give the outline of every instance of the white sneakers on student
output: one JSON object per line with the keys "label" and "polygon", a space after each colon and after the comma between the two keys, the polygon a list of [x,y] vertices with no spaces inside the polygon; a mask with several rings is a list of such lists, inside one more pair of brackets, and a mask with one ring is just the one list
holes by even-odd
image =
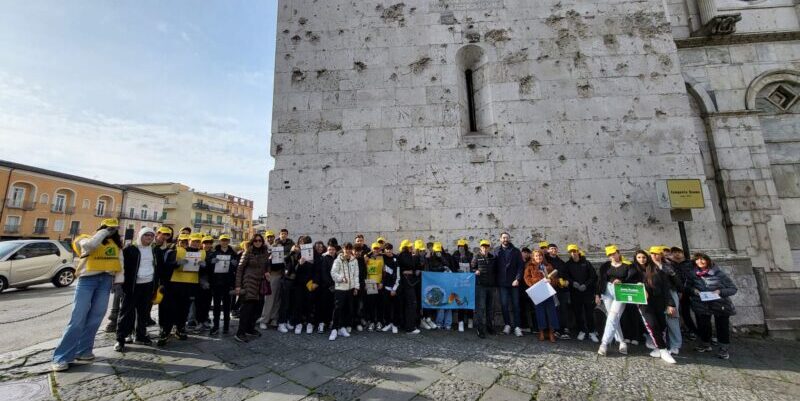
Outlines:
{"label": "white sneakers on student", "polygon": [[344,337],[350,337],[350,333],[344,328],[340,328],[338,332],[338,335]]}
{"label": "white sneakers on student", "polygon": [[589,334],[590,340],[595,343],[598,343],[599,341],[598,334],[594,332],[590,333]]}
{"label": "white sneakers on student", "polygon": [[467,328],[469,329],[473,329],[473,319],[468,319],[468,321]]}
{"label": "white sneakers on student", "polygon": [[265,323],[260,323],[259,326],[260,329],[263,330],[267,330],[267,324]]}
{"label": "white sneakers on student", "polygon": [[302,324],[299,324],[295,326],[294,333],[297,335],[301,334],[303,329],[303,328]]}
{"label": "white sneakers on student", "polygon": [[621,342],[619,348],[619,352],[624,355],[627,355],[628,353],[628,347],[627,343],[623,342]]}
{"label": "white sneakers on student", "polygon": [[598,350],[598,354],[602,356],[606,356],[607,354],[607,347],[605,344],[601,344]]}
{"label": "white sneakers on student", "polygon": [[369,323],[368,328],[367,326],[367,331],[369,332],[373,332],[375,330],[375,326],[374,323]]}
{"label": "white sneakers on student", "polygon": [[69,369],[69,363],[65,362],[60,362],[58,363],[54,362],[52,363],[51,364],[51,370],[54,372],[60,372],[65,371]]}
{"label": "white sneakers on student", "polygon": [[393,334],[398,334],[398,329],[395,325],[391,324],[391,329]]}
{"label": "white sneakers on student", "polygon": [[522,337],[523,335],[521,328],[517,327],[515,328],[514,329],[514,335],[517,337]]}
{"label": "white sneakers on student", "polygon": [[325,324],[323,323],[319,323],[317,331],[319,335],[320,334],[324,333],[325,329]]}
{"label": "white sneakers on student", "polygon": [[505,325],[503,331],[503,332],[505,335],[509,335],[511,333],[511,329],[510,325]]}
{"label": "white sneakers on student", "polygon": [[278,325],[277,331],[278,331],[281,333],[288,333],[288,330],[286,324],[282,323]]}
{"label": "white sneakers on student", "polygon": [[462,321],[461,320],[458,324],[458,331],[460,332],[464,332],[464,322]]}
{"label": "white sneakers on student", "polygon": [[412,331],[408,333],[410,334],[419,334],[421,333],[419,329],[415,329]]}
{"label": "white sneakers on student", "polygon": [[672,355],[670,351],[666,349],[661,349],[660,352],[660,356],[662,360],[670,364],[675,364],[676,362]]}
{"label": "white sneakers on student", "polygon": [[670,354],[674,355],[678,355],[679,353],[679,348],[670,348],[669,351]]}
{"label": "white sneakers on student", "polygon": [[579,341],[584,341],[586,334],[585,332],[581,331],[580,331],[577,336],[576,339]]}
{"label": "white sneakers on student", "polygon": [[660,358],[661,356],[661,350],[659,349],[653,349],[650,353],[649,355],[652,357],[656,358]]}
{"label": "white sneakers on student", "polygon": [[337,330],[333,329],[330,334],[329,336],[329,340],[332,341],[336,340],[337,336]]}
{"label": "white sneakers on student", "polygon": [[393,324],[390,323],[383,327],[380,331],[383,332],[389,332],[392,328]]}
{"label": "white sneakers on student", "polygon": [[363,330],[363,326],[360,324],[359,323],[356,327],[356,329],[358,332],[362,332]]}
{"label": "white sneakers on student", "polygon": [[313,332],[314,327],[313,326],[311,323],[307,323],[306,328],[306,334],[312,334]]}

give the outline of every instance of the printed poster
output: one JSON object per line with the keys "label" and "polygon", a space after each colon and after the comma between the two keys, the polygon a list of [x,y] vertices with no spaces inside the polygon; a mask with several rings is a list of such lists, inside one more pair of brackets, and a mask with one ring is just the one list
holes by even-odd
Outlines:
{"label": "printed poster", "polygon": [[200,267],[201,257],[201,252],[197,251],[195,252],[191,252],[187,251],[184,259],[188,262],[182,268],[184,272],[198,272]]}
{"label": "printed poster", "polygon": [[426,309],[474,309],[475,289],[475,273],[422,272],[422,307]]}
{"label": "printed poster", "polygon": [[229,273],[229,271],[231,256],[229,255],[217,255],[216,257],[217,261],[214,269],[214,273]]}
{"label": "printed poster", "polygon": [[284,263],[285,251],[283,247],[282,246],[278,246],[276,247],[272,247],[271,250],[271,261],[273,265],[278,264],[282,264]]}

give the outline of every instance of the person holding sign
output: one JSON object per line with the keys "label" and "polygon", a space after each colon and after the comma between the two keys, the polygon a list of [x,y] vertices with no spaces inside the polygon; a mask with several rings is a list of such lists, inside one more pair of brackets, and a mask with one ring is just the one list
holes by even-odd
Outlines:
{"label": "person holding sign", "polygon": [[177,336],[181,340],[188,340],[185,327],[191,304],[191,298],[196,292],[199,285],[201,268],[205,268],[205,253],[201,248],[202,234],[197,233],[187,236],[183,235],[179,237],[179,246],[176,251],[176,260],[178,268],[173,271],[170,282],[166,285],[164,297],[161,305],[166,306],[167,316],[162,325],[161,332],[157,345],[161,346],[165,345],[174,326]]}
{"label": "person holding sign", "polygon": [[335,259],[331,272],[331,276],[335,284],[334,303],[334,324],[328,340],[333,341],[339,336],[346,337],[350,337],[350,334],[345,327],[352,322],[352,314],[354,298],[358,295],[360,287],[358,262],[353,253],[355,248],[352,243],[346,243],[341,254]]}
{"label": "person holding sign", "polygon": [[490,252],[491,246],[490,241],[484,239],[480,241],[480,252],[476,254],[471,262],[470,270],[476,275],[476,286],[475,315],[477,334],[479,338],[485,338],[486,334],[495,334],[493,323],[493,300],[497,285],[497,261],[494,255]]}
{"label": "person holding sign", "polygon": [[630,262],[624,261],[616,245],[605,246],[605,252],[609,259],[599,268],[598,283],[596,290],[596,301],[597,305],[604,304],[607,314],[605,327],[598,354],[606,356],[608,346],[614,338],[620,343],[619,352],[627,355],[628,347],[624,340],[620,320],[625,308],[625,304],[615,299],[614,284],[635,282],[636,274],[635,268],[631,266]]}
{"label": "person holding sign", "polygon": [[54,353],[51,367],[53,371],[65,371],[75,359],[89,361],[94,359],[93,348],[96,335],[107,309],[111,288],[115,281],[121,284],[124,279],[123,267],[122,241],[118,232],[119,222],[115,219],[104,219],[94,236],[82,235],[77,237],[73,243],[74,255],[79,255],[76,274],[78,279],[74,294],[73,307],[70,320]]}
{"label": "person holding sign", "polygon": [[[473,254],[469,250],[468,244],[467,240],[462,238],[457,241],[457,250],[452,254],[451,261],[451,270],[455,272],[470,272],[470,263],[473,258]],[[473,328],[473,324],[474,310],[459,309],[457,314],[458,326],[458,332],[464,332],[464,322],[467,321],[468,330]]]}
{"label": "person holding sign", "polygon": [[383,289],[383,282],[385,259],[383,253],[382,245],[376,242],[371,244],[372,251],[366,255],[366,271],[364,305],[364,317],[368,324],[367,329],[370,332],[383,329],[382,323],[384,320],[384,306],[382,300],[381,293]]}
{"label": "person holding sign", "polygon": [[[524,279],[526,284],[531,287],[543,280],[547,280],[553,288],[557,288],[559,281],[559,271],[555,269],[553,265],[546,260],[545,253],[541,250],[534,250],[532,254],[531,260],[526,267],[524,274]],[[552,296],[535,305],[537,323],[539,330],[539,341],[545,341],[545,328],[548,327],[548,339],[553,344],[556,340],[555,331],[559,329],[559,318],[555,302],[555,297]]]}
{"label": "person holding sign", "polygon": [[308,236],[299,236],[297,244],[293,247],[289,257],[290,264],[294,266],[294,275],[293,286],[291,291],[292,299],[291,297],[292,316],[290,322],[294,327],[294,333],[298,335],[302,333],[304,326],[307,334],[313,333],[313,325],[311,322],[311,289],[313,285],[314,260],[312,239]]}
{"label": "person holding sign", "polygon": [[676,312],[676,305],[670,293],[671,289],[668,275],[656,266],[646,252],[639,250],[634,257],[637,265],[644,268],[643,281],[647,295],[647,305],[637,305],[647,333],[654,347],[649,356],[661,359],[670,364],[675,364],[676,362],[669,351],[665,340],[666,316],[673,316]]}
{"label": "person holding sign", "polygon": [[230,323],[231,299],[230,293],[234,287],[236,271],[238,267],[238,256],[234,249],[230,245],[230,236],[224,234],[219,237],[220,243],[208,254],[209,276],[209,281],[211,289],[213,304],[213,324],[209,334],[214,336],[219,332],[220,316],[222,312],[223,324],[223,334],[228,334]]}
{"label": "person holding sign", "polygon": [[702,344],[695,349],[699,352],[712,352],[711,342],[712,334],[711,320],[713,315],[716,332],[720,347],[717,356],[722,359],[729,359],[730,335],[730,316],[734,315],[736,312],[730,297],[737,293],[738,289],[731,278],[705,254],[699,253],[695,255],[695,267],[693,271],[693,277],[690,288],[691,292],[690,298],[692,309],[695,313],[699,333]]}

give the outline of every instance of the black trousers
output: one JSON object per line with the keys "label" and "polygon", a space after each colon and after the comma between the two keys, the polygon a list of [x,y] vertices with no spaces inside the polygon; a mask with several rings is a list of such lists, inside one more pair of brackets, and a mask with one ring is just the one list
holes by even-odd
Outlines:
{"label": "black trousers", "polygon": [[191,303],[191,298],[198,288],[198,284],[190,283],[170,282],[165,285],[164,296],[159,307],[159,324],[163,332],[170,333],[174,327],[179,332],[185,331],[186,322]]}
{"label": "black trousers", "polygon": [[309,323],[312,321],[311,310],[311,294],[304,285],[301,287],[295,286],[291,292],[293,297],[291,303],[292,311],[291,324],[296,325],[305,323]]}
{"label": "black trousers", "polygon": [[698,328],[692,316],[692,312],[690,299],[688,293],[684,292],[679,300],[680,304],[679,312],[680,316],[683,321],[684,325],[689,332],[696,334],[700,333],[699,332]]}
{"label": "black trousers", "polygon": [[556,296],[559,302],[557,309],[558,316],[560,325],[562,330],[567,329],[574,327],[573,322],[573,312],[571,304],[571,295],[569,291],[561,291],[557,292]]}
{"label": "black trousers", "polygon": [[653,305],[655,306],[645,305],[637,305],[643,321],[645,330],[653,343],[659,349],[666,349],[667,345],[665,336],[667,327],[665,310],[666,308],[664,304]]}
{"label": "black trousers", "polygon": [[280,300],[281,300],[278,317],[278,323],[289,323],[289,319],[291,315],[294,287],[294,280],[283,277],[280,281]]}
{"label": "black trousers", "polygon": [[[714,323],[718,342],[723,345],[730,345],[730,316],[723,316],[713,315]],[[711,342],[712,334],[712,328],[711,323],[712,315],[697,314],[696,316],[699,335],[703,343],[708,344]]]}
{"label": "black trousers", "polygon": [[526,287],[521,281],[521,285],[518,287],[519,294],[520,316],[520,320],[521,328],[527,328],[533,330],[536,324],[535,319],[534,313],[535,307],[526,292],[529,287]]}
{"label": "black trousers", "polygon": [[230,324],[231,303],[232,299],[230,292],[231,288],[224,285],[216,285],[211,287],[213,306],[213,327],[219,328],[220,318],[220,314],[222,313],[224,329],[228,329]]}
{"label": "black trousers", "polygon": [[199,286],[197,292],[195,296],[195,320],[200,324],[204,323],[209,321],[209,313],[211,310],[211,306],[213,294],[211,289],[203,289]]}
{"label": "black trousers", "polygon": [[153,294],[153,283],[149,282],[135,285],[132,293],[122,295],[116,334],[117,341],[124,342],[126,337],[133,332],[135,322],[136,338],[140,340],[147,337],[147,333],[146,328],[149,316],[149,309]]}
{"label": "black trousers", "polygon": [[593,294],[587,291],[583,293],[573,292],[571,294],[571,304],[576,324],[576,329],[578,332],[591,333],[596,331],[593,313],[595,305]]}
{"label": "black trousers", "polygon": [[259,302],[258,300],[241,300],[239,324],[236,335],[243,336],[248,333],[255,333],[255,323],[259,315],[261,310],[258,306]]}
{"label": "black trousers", "polygon": [[382,299],[383,317],[383,321],[385,325],[392,324],[398,328],[402,326],[401,317],[402,312],[401,307],[400,296],[398,292],[395,292],[395,296],[391,296],[391,291],[384,288],[378,292]]}
{"label": "black trousers", "polygon": [[354,297],[353,290],[335,290],[334,297],[333,329],[338,329],[349,326],[351,324],[353,317]]}
{"label": "black trousers", "polygon": [[417,320],[419,316],[417,286],[409,284],[403,279],[401,279],[400,290],[401,302],[401,306],[403,313],[403,326],[405,330],[409,332],[415,330],[417,326]]}
{"label": "black trousers", "polygon": [[384,309],[383,303],[385,298],[382,294],[385,290],[379,290],[378,294],[363,295],[363,309],[362,318],[372,323],[383,323],[385,319],[384,316]]}
{"label": "black trousers", "polygon": [[322,323],[329,326],[332,324],[332,320],[334,299],[334,294],[329,287],[327,288],[320,287],[312,293],[312,298],[314,305],[313,321],[316,326]]}
{"label": "black trousers", "polygon": [[636,304],[626,304],[620,320],[620,324],[623,332],[623,337],[628,340],[633,340],[640,341],[642,338],[644,333],[644,329],[640,313]]}

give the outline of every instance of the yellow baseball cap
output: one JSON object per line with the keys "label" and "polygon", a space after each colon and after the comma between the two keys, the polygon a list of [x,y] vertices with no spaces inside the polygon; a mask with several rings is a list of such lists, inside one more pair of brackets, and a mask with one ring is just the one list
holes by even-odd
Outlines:
{"label": "yellow baseball cap", "polygon": [[214,240],[214,238],[212,236],[208,235],[209,236],[205,236],[202,238],[202,242],[213,242]]}
{"label": "yellow baseball cap", "polygon": [[170,236],[173,232],[169,227],[163,226],[159,228],[158,227],[157,233],[166,234],[170,234]]}
{"label": "yellow baseball cap", "polygon": [[484,239],[479,242],[480,247],[481,246],[491,246],[491,242],[488,240]]}
{"label": "yellow baseball cap", "polygon": [[567,249],[568,252],[576,251],[580,251],[579,247],[575,244],[568,244]]}
{"label": "yellow baseball cap", "polygon": [[270,230],[266,230],[264,233],[265,238],[266,237],[270,237],[270,236],[274,237],[275,236],[274,232]]}
{"label": "yellow baseball cap", "polygon": [[435,252],[442,252],[443,247],[442,246],[441,242],[434,242],[432,249]]}
{"label": "yellow baseball cap", "polygon": [[229,235],[225,234],[224,234],[219,237],[219,239],[220,241],[225,240],[229,240],[232,238]]}
{"label": "yellow baseball cap", "polygon": [[426,249],[426,246],[424,241],[420,239],[416,239],[414,243],[414,249],[418,251],[421,251]]}
{"label": "yellow baseball cap", "polygon": [[107,227],[119,227],[119,223],[118,219],[114,218],[110,218],[102,220],[101,225],[103,225]]}
{"label": "yellow baseball cap", "polygon": [[186,241],[190,240],[190,235],[188,234],[180,234],[178,237],[178,241]]}
{"label": "yellow baseball cap", "polygon": [[606,256],[609,256],[619,251],[617,246],[615,245],[610,245],[605,247],[605,252]]}
{"label": "yellow baseball cap", "polygon": [[409,248],[412,247],[412,243],[410,240],[406,239],[403,239],[400,244],[400,248],[401,250],[407,247]]}
{"label": "yellow baseball cap", "polygon": [[382,242],[386,242],[385,238],[383,237],[378,237],[376,240],[376,242],[380,243]]}
{"label": "yellow baseball cap", "polygon": [[550,242],[544,241],[542,241],[538,243],[539,248],[542,249],[546,249],[548,247],[549,243]]}
{"label": "yellow baseball cap", "polygon": [[651,246],[648,251],[651,254],[663,254],[663,247],[661,246]]}
{"label": "yellow baseball cap", "polygon": [[459,239],[457,242],[457,246],[467,246],[468,244],[466,240],[467,239]]}
{"label": "yellow baseball cap", "polygon": [[189,236],[189,240],[192,241],[202,241],[203,239],[203,234],[199,233],[194,233],[190,235]]}
{"label": "yellow baseball cap", "polygon": [[375,242],[371,244],[371,249],[379,249],[383,246],[380,243],[376,242]]}

